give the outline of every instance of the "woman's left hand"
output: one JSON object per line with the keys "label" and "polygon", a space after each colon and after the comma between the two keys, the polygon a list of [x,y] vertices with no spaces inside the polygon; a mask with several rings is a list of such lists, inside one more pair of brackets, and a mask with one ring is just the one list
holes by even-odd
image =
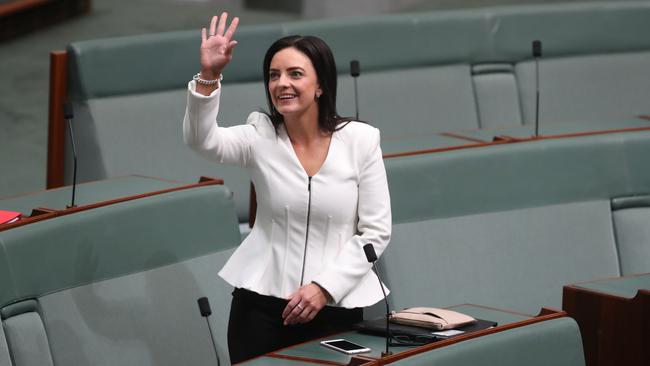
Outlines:
{"label": "woman's left hand", "polygon": [[306,323],[312,320],[327,303],[330,297],[326,290],[325,290],[316,283],[311,283],[301,287],[295,292],[288,297],[289,301],[282,314],[284,321],[284,325],[289,325],[302,323]]}

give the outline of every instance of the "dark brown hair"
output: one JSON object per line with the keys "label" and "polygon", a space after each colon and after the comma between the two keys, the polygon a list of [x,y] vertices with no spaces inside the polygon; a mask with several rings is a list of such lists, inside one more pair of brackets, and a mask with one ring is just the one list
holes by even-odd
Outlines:
{"label": "dark brown hair", "polygon": [[333,55],[329,47],[324,41],[317,37],[313,36],[303,36],[294,35],[284,37],[273,43],[267,51],[264,58],[263,67],[264,84],[270,113],[267,113],[273,124],[276,129],[284,122],[284,118],[275,108],[268,88],[270,76],[269,74],[271,61],[274,55],[283,49],[292,47],[298,50],[307,56],[314,66],[322,93],[317,102],[319,109],[318,124],[321,130],[331,133],[337,130],[337,126],[342,123],[352,121],[348,118],[340,117],[336,110],[337,76],[337,70]]}

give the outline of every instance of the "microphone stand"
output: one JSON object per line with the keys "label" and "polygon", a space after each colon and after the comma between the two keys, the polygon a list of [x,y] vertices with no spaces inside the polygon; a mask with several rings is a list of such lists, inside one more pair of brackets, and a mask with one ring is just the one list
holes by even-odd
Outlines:
{"label": "microphone stand", "polygon": [[536,93],[535,116],[535,138],[539,138],[539,102],[540,98],[539,85],[539,59],[542,54],[542,44],[540,40],[534,40],[532,43],[532,52],[535,62],[535,79]]}
{"label": "microphone stand", "polygon": [[535,58],[536,80],[536,97],[535,118],[535,137],[539,137],[539,101],[540,97],[539,88],[539,58],[537,57]]}
{"label": "microphone stand", "polygon": [[76,190],[77,168],[77,156],[75,142],[72,125],[73,114],[72,103],[68,102],[64,104],[64,117],[67,122],[70,136],[73,155],[73,176],[72,193],[71,204],[66,208],[71,208],[76,207],[75,202]]}
{"label": "microphone stand", "polygon": [[385,352],[382,352],[381,355],[383,357],[390,355],[392,355],[392,353],[389,349],[391,335],[390,330],[389,324],[390,312],[388,303],[387,298],[384,287],[380,278],[379,273],[373,261],[373,269],[377,277],[385,300],[386,312],[386,341]]}
{"label": "microphone stand", "polygon": [[372,263],[372,267],[374,272],[378,279],[384,298],[386,309],[386,342],[385,351],[381,353],[381,358],[393,354],[389,349],[390,344],[390,340],[392,336],[390,332],[389,320],[390,314],[389,306],[386,293],[376,266],[375,263],[378,259],[374,248],[370,242],[363,247],[368,262]]}
{"label": "microphone stand", "polygon": [[211,342],[213,346],[214,351],[217,363],[217,366],[220,366],[220,361],[217,348],[215,343],[213,334],[210,323],[208,319],[211,314],[211,308],[207,297],[200,297],[197,301],[201,316],[205,318],[207,323],[210,335]]}
{"label": "microphone stand", "polygon": [[354,89],[355,111],[355,117],[358,122],[359,119],[359,115],[358,94],[358,90],[357,79],[360,74],[360,64],[358,60],[352,60],[350,63],[350,73],[353,78],[354,84]]}

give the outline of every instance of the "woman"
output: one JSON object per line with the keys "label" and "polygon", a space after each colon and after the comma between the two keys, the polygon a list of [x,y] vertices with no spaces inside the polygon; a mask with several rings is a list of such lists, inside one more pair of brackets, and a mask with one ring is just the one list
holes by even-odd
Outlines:
{"label": "woman", "polygon": [[363,246],[371,242],[380,255],[389,242],[391,226],[390,200],[377,129],[366,124],[339,117],[336,111],[336,67],[330,50],[323,41],[315,37],[289,36],[276,41],[268,50],[263,63],[264,80],[270,113],[251,113],[245,125],[223,128],[216,123],[220,97],[222,73],[231,60],[237,42],[231,39],[239,21],[235,17],[227,29],[227,13],[222,13],[220,17],[213,16],[209,30],[203,29],[200,52],[201,70],[189,84],[187,108],[183,125],[185,142],[205,157],[223,163],[239,165],[249,169],[258,199],[256,221],[252,230],[218,274],[234,287],[228,333],[229,352],[233,363],[297,343],[349,328],[351,324],[362,320],[362,307],[371,305],[382,299],[382,294],[364,254]]}

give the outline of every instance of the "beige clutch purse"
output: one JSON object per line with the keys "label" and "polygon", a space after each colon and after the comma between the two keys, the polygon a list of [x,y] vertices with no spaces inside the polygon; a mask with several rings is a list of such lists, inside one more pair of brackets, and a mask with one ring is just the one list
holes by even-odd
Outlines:
{"label": "beige clutch purse", "polygon": [[408,308],[398,312],[392,312],[390,316],[390,321],[394,323],[428,328],[438,330],[442,330],[453,329],[458,327],[476,322],[475,318],[451,310],[445,309],[426,307],[415,307]]}

